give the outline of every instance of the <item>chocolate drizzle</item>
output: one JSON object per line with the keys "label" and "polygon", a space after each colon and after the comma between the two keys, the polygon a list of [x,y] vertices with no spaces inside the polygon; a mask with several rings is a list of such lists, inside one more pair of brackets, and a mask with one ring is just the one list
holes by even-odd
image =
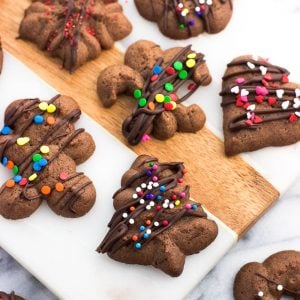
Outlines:
{"label": "chocolate drizzle", "polygon": [[[245,114],[239,114],[231,120],[228,126],[230,131],[237,131],[245,129],[249,130],[254,130],[267,123],[271,122],[284,120],[294,122],[300,117],[300,91],[283,85],[288,82],[289,71],[279,66],[273,65],[264,60],[257,60],[253,59],[245,60],[244,59],[231,62],[227,67],[240,67],[240,71],[229,72],[222,78],[227,87],[219,94],[224,98],[221,105],[224,109],[232,104],[245,110]],[[226,84],[228,80],[231,84]]]}
{"label": "chocolate drizzle", "polygon": [[[197,210],[198,206],[194,204],[194,209],[189,201],[189,186],[185,186],[181,201],[187,204],[184,207],[181,203],[179,206],[171,205],[164,206],[162,198],[171,197],[172,190],[177,186],[178,182],[185,172],[183,163],[159,163],[157,159],[153,157],[144,158],[137,173],[126,180],[126,183],[112,196],[115,197],[121,192],[130,188],[141,192],[138,194],[134,194],[131,201],[117,209],[108,225],[110,229],[103,241],[97,249],[98,252],[112,254],[124,247],[129,247],[131,243],[136,248],[137,243],[142,247],[163,232],[168,229],[185,216],[192,216],[206,219],[206,215],[201,208],[198,212]],[[135,236],[135,245],[128,233],[134,228],[140,228],[136,226],[145,225],[146,217],[148,220],[151,213],[151,222],[138,231]],[[160,178],[160,174],[166,171],[170,171],[170,175]],[[148,187],[140,191],[139,182],[141,182]],[[153,174],[158,179],[155,185],[151,185],[153,178]],[[136,220],[134,224],[130,223],[131,220]],[[145,234],[149,232],[149,236],[145,238]],[[153,166],[146,166],[148,163]],[[148,189],[149,184],[152,186]]]}
{"label": "chocolate drizzle", "polygon": [[[177,73],[171,74],[171,75],[166,72],[167,69],[173,66],[176,61],[180,61],[183,65],[188,54],[192,53],[191,46],[190,45],[180,50],[180,52],[173,57],[171,61],[167,63],[163,61],[163,58],[159,58],[156,62],[155,66],[159,66],[163,69],[155,81],[151,81],[153,75],[152,70],[150,70],[142,90],[143,97],[147,99],[147,106],[141,108],[138,103],[133,113],[123,122],[122,129],[122,133],[131,145],[135,145],[139,143],[145,133],[149,133],[150,132],[155,118],[163,112],[165,111],[164,104],[155,102],[155,98],[156,94],[168,95],[168,94],[164,89],[164,85],[169,82],[173,84],[174,90],[171,92],[175,94],[187,81],[192,80],[195,85],[189,92],[177,99],[176,103],[181,103],[188,99],[207,78],[206,76],[199,82],[195,83],[192,79],[195,71],[200,65],[204,63],[204,55],[199,53],[197,54],[195,59],[196,63],[194,67],[189,70],[187,77],[183,80],[179,79]],[[154,109],[150,109],[150,105],[155,103]]]}
{"label": "chocolate drizzle", "polygon": [[14,291],[13,291],[9,294],[0,291],[0,300],[16,300],[16,299]]}
{"label": "chocolate drizzle", "polygon": [[[200,4],[199,0],[189,0],[191,1],[183,0],[165,0],[164,9],[164,29],[168,28],[168,15],[170,11],[175,11],[178,21],[179,25],[179,29],[182,28],[187,28],[190,37],[192,33],[191,29],[195,22],[193,19],[198,18],[202,19],[204,24],[205,30],[210,34],[211,30],[209,23],[209,15],[211,14],[213,18],[213,11],[211,7],[213,1],[218,1],[222,4],[224,4],[229,1],[232,10],[232,4],[231,0],[212,0],[212,1],[206,0],[204,4]],[[184,9],[188,9],[188,14],[184,13]],[[185,5],[185,2],[189,2],[188,5]]]}
{"label": "chocolate drizzle", "polygon": [[[55,124],[50,126],[47,132],[38,144],[33,147],[31,151],[18,165],[20,175],[28,169],[32,163],[32,157],[34,153],[38,152],[41,146],[53,143],[59,140],[59,143],[54,143],[60,147],[57,152],[49,159],[46,168],[55,160],[74,139],[74,138],[85,130],[81,128],[69,133],[59,133],[66,124],[70,122],[74,122],[79,119],[81,112],[79,109],[75,109],[68,114],[59,119]],[[13,130],[9,138],[4,140],[4,142],[0,142],[0,162],[9,147],[16,143],[17,139],[22,136],[29,127],[33,125],[33,118],[29,117],[27,122],[24,122],[22,127],[15,128],[15,122],[25,113],[38,111],[40,115],[46,113],[39,110],[38,104],[42,101],[37,98],[33,99],[26,99],[18,105],[11,106],[6,110],[5,117],[5,125],[10,126]],[[72,188],[79,183],[82,178],[83,173],[76,173],[68,176],[68,178],[62,181],[68,181],[78,177],[78,181],[74,182],[70,188],[64,190],[58,199],[58,202],[64,198],[65,199],[64,203],[61,208],[68,206],[69,210],[74,212],[73,207],[74,204],[80,196],[80,192],[88,185],[93,183],[89,180],[76,188]],[[28,191],[40,182],[36,179],[35,183],[28,183],[25,185],[21,195],[26,201],[31,201],[42,198],[41,194],[34,196],[29,196]],[[48,104],[53,104],[60,96],[59,94],[48,101]],[[60,110],[59,105],[59,101],[56,104],[56,114]],[[4,184],[0,190],[0,194],[7,188]],[[42,174],[45,168],[38,173]],[[63,197],[68,196],[66,199]]]}

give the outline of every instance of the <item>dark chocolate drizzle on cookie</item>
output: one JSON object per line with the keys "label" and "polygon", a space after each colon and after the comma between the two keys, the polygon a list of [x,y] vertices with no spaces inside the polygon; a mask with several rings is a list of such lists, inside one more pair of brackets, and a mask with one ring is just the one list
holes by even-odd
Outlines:
{"label": "dark chocolate drizzle on cookie", "polygon": [[[18,165],[20,175],[28,171],[32,163],[32,155],[37,152],[42,145],[49,144],[56,142],[55,144],[59,147],[58,151],[49,159],[46,168],[55,160],[74,139],[78,135],[84,131],[83,127],[70,133],[60,132],[64,125],[70,122],[74,122],[78,120],[81,114],[81,110],[77,109],[62,118],[53,125],[49,127],[48,131],[38,145],[35,146],[31,151]],[[38,104],[42,101],[36,97],[35,99],[26,99],[19,104],[21,105],[9,107],[6,111],[4,120],[6,125],[10,126],[14,130],[10,137],[10,138],[0,143],[0,161],[1,161],[7,149],[11,146],[16,143],[17,139],[22,136],[29,127],[33,125],[33,119],[29,118],[27,122],[24,122],[22,127],[17,130],[13,127],[15,123],[24,113],[38,111]],[[68,194],[67,199],[61,208],[68,207],[69,210],[76,213],[73,207],[74,203],[80,198],[80,192],[88,185],[93,183],[88,181],[77,187],[73,188],[81,180],[83,173],[76,173],[68,176],[68,179],[61,181],[68,181],[77,177],[80,179],[75,182],[67,189],[62,193],[57,202],[59,205],[61,199]],[[23,199],[27,201],[32,201],[43,197],[42,193],[35,196],[29,196],[28,191],[40,182],[38,180],[34,183],[27,183],[24,187],[22,194]],[[56,103],[57,108],[57,112],[59,112],[59,103],[54,102],[61,96],[57,95],[49,100],[48,104]],[[0,195],[6,187],[3,185],[0,189]],[[39,173],[42,178],[45,168]],[[46,113],[39,111],[39,115]]]}
{"label": "dark chocolate drizzle on cookie", "polygon": [[[198,206],[194,203],[192,209],[192,204],[189,200],[189,186],[185,186],[183,200],[186,206],[181,205],[171,209],[161,205],[163,201],[159,197],[164,197],[165,194],[176,187],[178,183],[178,179],[184,175],[185,171],[183,163],[159,163],[156,158],[150,157],[143,160],[137,173],[127,180],[125,184],[115,193],[113,197],[124,190],[131,188],[135,189],[140,187],[137,183],[142,181],[146,186],[151,185],[152,175],[157,176],[158,178],[157,184],[150,189],[146,188],[138,194],[133,195],[133,199],[127,204],[119,208],[114,214],[108,225],[110,229],[103,241],[97,249],[98,252],[112,254],[123,247],[134,247],[139,249],[163,232],[168,229],[185,216],[191,216],[195,217],[206,218],[207,216],[202,209],[197,211]],[[134,241],[129,234],[133,225],[138,230],[137,226],[146,224],[144,223],[134,225],[129,221],[136,219],[140,222],[145,222],[144,218],[148,218],[151,213],[151,223],[145,225],[143,229],[136,233]],[[172,174],[159,180],[159,174],[167,170],[172,171]],[[148,236],[147,232],[149,232],[149,236],[145,237],[145,232]],[[153,166],[144,166],[148,163]],[[133,206],[134,210],[130,210]],[[151,174],[149,177],[149,171]]]}
{"label": "dark chocolate drizzle on cookie", "polygon": [[[195,71],[200,65],[204,63],[204,55],[200,53],[197,53],[195,58],[196,62],[195,66],[189,70],[187,78],[183,80],[179,79],[177,73],[170,75],[166,72],[167,68],[172,67],[175,62],[178,61],[184,63],[188,54],[192,52],[191,45],[181,49],[179,53],[174,56],[170,62],[164,62],[162,57],[158,59],[155,65],[161,67],[162,71],[158,76],[157,80],[152,82],[151,79],[153,75],[152,70],[150,70],[142,90],[143,97],[147,99],[147,106],[141,107],[137,104],[134,112],[123,122],[122,129],[122,133],[131,145],[137,145],[141,140],[144,134],[150,132],[155,118],[163,112],[165,112],[164,103],[156,103],[155,98],[156,94],[160,94],[167,95],[167,93],[164,89],[164,85],[168,82],[172,83],[174,87],[172,93],[176,93],[187,81],[193,81],[194,87],[187,93],[179,98],[176,102],[179,103],[183,102],[189,98],[201,85],[207,78],[205,75],[200,82],[194,82],[192,78]],[[150,103],[155,104],[155,109],[153,110],[148,107]]]}
{"label": "dark chocolate drizzle on cookie", "polygon": [[[232,4],[231,0],[206,0],[201,4],[199,0],[165,0],[164,9],[164,25],[165,29],[168,28],[168,15],[170,11],[175,12],[178,20],[179,26],[178,30],[183,30],[181,29],[187,28],[188,32],[191,37],[192,34],[191,29],[194,24],[194,18],[198,18],[202,19],[206,30],[210,34],[211,30],[209,23],[209,15],[211,14],[213,18],[213,11],[211,7],[213,1],[218,1],[222,4],[229,2],[232,10]],[[189,9],[187,14],[183,13],[184,8]],[[187,5],[184,3],[188,2]]]}
{"label": "dark chocolate drizzle on cookie", "polygon": [[[228,126],[230,131],[237,131],[245,129],[250,130],[254,130],[267,123],[277,121],[295,122],[300,116],[300,101],[297,100],[300,95],[299,90],[283,86],[288,82],[289,71],[279,66],[273,65],[266,61],[250,59],[248,60],[240,60],[229,63],[227,68],[239,66],[245,68],[235,72],[230,72],[222,78],[225,84],[227,80],[233,83],[223,90],[220,94],[223,98],[221,106],[226,107],[231,105],[235,105],[245,110],[245,114],[239,114],[231,120]],[[243,79],[243,82],[237,83],[238,78]],[[245,76],[245,78],[240,78],[240,76]],[[244,92],[244,98],[242,94]]]}

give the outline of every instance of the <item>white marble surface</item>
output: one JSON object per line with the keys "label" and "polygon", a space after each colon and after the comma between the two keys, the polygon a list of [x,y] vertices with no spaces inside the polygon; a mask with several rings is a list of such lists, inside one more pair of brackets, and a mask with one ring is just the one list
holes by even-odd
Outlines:
{"label": "white marble surface", "polygon": [[[215,300],[223,300],[232,299],[232,287],[234,276],[240,267],[245,263],[252,260],[261,261],[273,252],[286,249],[300,249],[300,236],[299,229],[300,225],[299,210],[300,187],[296,183],[281,198],[278,202],[246,235],[205,278],[193,292],[189,295],[188,299]],[[239,52],[242,48],[244,53],[256,51],[255,54],[271,55],[275,58],[275,62],[283,64],[295,74],[300,74],[300,68],[295,59],[299,56],[299,50],[297,44],[297,39],[299,26],[300,0],[235,0],[235,15],[233,21],[229,26],[231,27],[238,23],[242,33],[246,26],[251,26],[252,21],[260,24],[262,32],[254,32],[249,38],[249,43],[236,46]],[[0,290],[8,290],[13,289],[32,300],[51,300],[57,298],[48,291],[6,253],[0,249]],[[228,39],[225,32],[214,39],[219,42],[236,44],[240,41],[238,35]],[[214,65],[218,65],[221,60],[221,56],[228,56],[228,53],[217,54],[208,53],[208,59],[212,61]],[[203,41],[204,51],[213,40],[206,37]],[[213,102],[201,103],[207,111]],[[232,52],[231,57],[237,50]],[[213,83],[215,88],[217,83]]]}

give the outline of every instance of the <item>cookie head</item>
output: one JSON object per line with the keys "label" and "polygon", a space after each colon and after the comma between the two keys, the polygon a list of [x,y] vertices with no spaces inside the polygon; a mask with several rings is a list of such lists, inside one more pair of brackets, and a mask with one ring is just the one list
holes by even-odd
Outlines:
{"label": "cookie head", "polygon": [[300,300],[300,252],[294,251],[282,251],[271,256],[262,263],[257,263],[255,262],[247,264],[240,270],[236,277],[234,287],[234,295],[236,300],[253,300],[257,299],[270,300],[268,299],[278,300],[285,295],[290,296],[296,300]]}
{"label": "cookie head", "polygon": [[107,253],[111,258],[124,263],[131,264],[150,265],[161,270],[171,276],[179,276],[183,270],[186,256],[197,253],[212,243],[217,236],[218,230],[216,223],[208,219],[200,204],[190,200],[190,187],[184,184],[183,178],[186,170],[183,164],[178,162],[160,163],[156,158],[141,154],[135,161],[130,168],[123,176],[121,182],[121,188],[113,195],[113,204],[116,211],[109,224],[109,231],[97,250],[102,253]]}
{"label": "cookie head", "polygon": [[125,62],[126,66],[114,66],[106,69],[99,74],[97,89],[99,96],[105,106],[108,107],[115,103],[118,95],[124,93],[130,93],[135,100],[136,104],[134,112],[125,119],[122,126],[122,132],[129,144],[136,145],[142,141],[148,141],[151,135],[158,139],[163,140],[170,138],[177,132],[197,132],[204,126],[205,120],[205,115],[201,108],[195,104],[187,107],[182,104],[188,98],[202,85],[208,85],[211,81],[211,77],[205,62],[203,54],[193,51],[190,46],[183,48],[178,47],[163,51],[159,46],[152,42],[144,40],[140,40],[129,47],[125,55]]}
{"label": "cookie head", "polygon": [[0,142],[0,148],[1,164],[12,172],[12,177],[4,183],[0,189],[0,214],[4,217],[10,219],[20,219],[30,216],[40,205],[44,199],[55,213],[67,217],[80,217],[87,213],[92,207],[95,201],[96,195],[95,189],[91,181],[82,173],[76,172],[76,165],[85,161],[91,156],[95,149],[95,145],[91,136],[81,128],[76,130],[74,124],[79,118],[81,113],[78,105],[72,98],[58,95],[47,102],[39,99],[23,99],[15,101],[8,106],[5,113],[5,126],[1,129]]}
{"label": "cookie head", "polygon": [[300,84],[289,82],[289,71],[284,68],[272,64],[267,60],[251,56],[243,56],[235,59],[229,63],[223,78],[223,89],[221,93],[224,119],[223,123],[225,144],[225,150],[227,155],[233,155],[242,152],[251,151],[270,146],[282,146],[292,144],[300,140],[300,135]]}
{"label": "cookie head", "polygon": [[168,37],[175,39],[186,39],[190,37],[197,36],[205,31],[209,33],[216,33],[222,31],[228,23],[232,14],[232,4],[231,0],[205,0],[201,1],[197,0],[146,0],[135,0],[136,6],[139,12],[144,18],[157,23],[161,32]]}

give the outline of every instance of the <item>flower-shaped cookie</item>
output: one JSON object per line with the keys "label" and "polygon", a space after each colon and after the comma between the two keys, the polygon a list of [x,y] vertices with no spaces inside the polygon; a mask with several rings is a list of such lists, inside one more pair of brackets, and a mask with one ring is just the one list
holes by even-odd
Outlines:
{"label": "flower-shaped cookie", "polygon": [[34,0],[27,10],[19,28],[20,38],[34,42],[41,49],[47,51],[53,56],[62,58],[63,66],[71,72],[86,62],[99,56],[101,49],[108,49],[112,47],[115,41],[125,37],[131,32],[132,27],[127,18],[123,15],[121,6],[116,0]]}
{"label": "flower-shaped cookie", "polygon": [[174,39],[186,39],[190,37],[198,35],[205,31],[209,33],[217,33],[224,29],[230,20],[232,13],[232,0],[134,0],[139,13],[145,18],[158,24],[159,28],[164,35]]}
{"label": "flower-shaped cookie", "polygon": [[133,113],[123,121],[122,131],[129,144],[135,145],[142,141],[148,140],[150,134],[159,139],[163,140],[173,137],[176,131],[185,132],[196,132],[204,126],[205,120],[205,115],[201,108],[195,104],[186,107],[181,103],[191,96],[201,85],[208,85],[212,80],[205,62],[203,54],[192,51],[190,46],[183,48],[172,48],[164,51],[156,44],[147,40],[142,40],[135,43],[128,48],[125,55],[125,65],[117,65],[108,67],[101,72],[99,76],[97,86],[98,94],[104,106],[109,107],[115,103],[119,94],[127,93],[131,93],[136,100],[136,107]]}
{"label": "flower-shaped cookie", "polygon": [[279,300],[284,295],[290,296],[296,300],[300,300],[300,252],[296,251],[283,251],[272,255],[261,264],[254,262],[246,264],[238,273],[235,280],[234,291],[235,300]]}
{"label": "flower-shaped cookie", "polygon": [[50,208],[56,213],[65,217],[80,217],[87,213],[92,207],[95,201],[96,193],[93,183],[82,173],[76,172],[76,165],[85,161],[91,156],[95,149],[95,145],[91,136],[82,129],[74,129],[74,123],[80,118],[81,112],[77,103],[70,97],[58,95],[47,102],[37,99],[24,99],[12,102],[5,111],[5,126],[1,129],[0,142],[0,156],[3,166],[9,169],[13,174],[12,178],[5,182],[0,189],[0,214],[4,217],[10,219],[18,219],[30,216],[40,205],[42,200],[46,200]]}
{"label": "flower-shaped cookie", "polygon": [[130,168],[123,176],[121,182],[121,188],[113,195],[115,212],[109,224],[110,230],[97,250],[102,253],[107,253],[112,258],[118,261],[130,264],[151,265],[172,276],[179,276],[183,270],[185,262],[185,257],[199,252],[211,244],[216,238],[218,231],[216,223],[208,219],[206,214],[199,204],[190,200],[190,186],[183,184],[183,177],[187,171],[182,163],[176,162],[160,163],[156,158],[142,154],[135,161]]}

